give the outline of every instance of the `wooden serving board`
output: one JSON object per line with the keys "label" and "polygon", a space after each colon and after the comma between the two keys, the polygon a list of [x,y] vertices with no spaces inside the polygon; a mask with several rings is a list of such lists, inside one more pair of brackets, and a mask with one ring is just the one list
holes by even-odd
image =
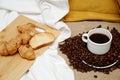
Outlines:
{"label": "wooden serving board", "polygon": [[[19,80],[22,76],[31,66],[34,62],[34,60],[28,60],[21,58],[19,54],[17,52],[17,54],[10,56],[0,56],[0,80]],[[56,38],[57,38],[57,37],[60,33],[59,31],[53,28],[43,24],[37,22],[26,17],[21,15],[22,16],[19,16],[11,23],[3,30],[0,33],[0,41],[4,40],[8,41],[13,38],[17,36],[18,33],[17,28],[18,25],[22,25],[24,24],[31,23],[44,30],[44,31],[53,33]],[[37,50],[35,50],[35,52],[36,56],[40,56],[48,47],[49,46],[45,46]],[[7,31],[7,35],[6,33]]]}

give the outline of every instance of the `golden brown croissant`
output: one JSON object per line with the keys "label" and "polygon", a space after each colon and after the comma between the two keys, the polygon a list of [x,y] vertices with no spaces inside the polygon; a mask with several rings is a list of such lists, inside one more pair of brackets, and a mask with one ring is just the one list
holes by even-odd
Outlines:
{"label": "golden brown croissant", "polygon": [[21,33],[28,33],[32,36],[33,36],[37,33],[39,32],[35,30],[35,25],[31,23],[27,23],[29,24],[25,24],[23,25],[17,26],[18,31]]}
{"label": "golden brown croissant", "polygon": [[0,45],[0,54],[5,56],[10,55],[16,54],[15,53],[20,46],[22,42],[21,43],[21,38],[22,37],[18,36],[17,37],[9,41],[10,42],[5,41],[1,42]]}
{"label": "golden brown croissant", "polygon": [[21,36],[17,36],[17,37],[9,41],[7,45],[6,46],[7,49],[9,54],[11,54],[9,55],[15,54],[15,53],[20,46],[22,42],[21,40]]}
{"label": "golden brown croissant", "polygon": [[31,38],[32,36],[28,33],[21,33],[20,35],[22,40],[22,44],[27,44]]}
{"label": "golden brown croissant", "polygon": [[31,46],[29,45],[21,45],[18,50],[21,57],[31,60],[35,59],[35,54]]}

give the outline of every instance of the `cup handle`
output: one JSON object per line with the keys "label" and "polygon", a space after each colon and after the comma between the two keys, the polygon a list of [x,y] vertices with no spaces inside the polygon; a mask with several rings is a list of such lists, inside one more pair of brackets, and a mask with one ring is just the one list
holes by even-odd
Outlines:
{"label": "cup handle", "polygon": [[85,32],[82,36],[82,40],[86,43],[88,42],[88,34],[86,33]]}

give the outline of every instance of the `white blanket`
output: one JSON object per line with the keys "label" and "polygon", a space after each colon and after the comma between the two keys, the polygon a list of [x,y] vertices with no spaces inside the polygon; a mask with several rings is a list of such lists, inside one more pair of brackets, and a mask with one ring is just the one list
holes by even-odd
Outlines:
{"label": "white blanket", "polygon": [[2,30],[18,16],[21,14],[28,17],[33,19],[39,22],[46,24],[50,26],[52,26],[57,29],[61,31],[61,33],[59,37],[56,40],[42,55],[37,58],[36,59],[34,63],[31,67],[28,72],[26,72],[20,80],[74,80],[74,76],[73,72],[66,63],[64,59],[60,56],[59,57],[57,49],[58,47],[58,43],[62,41],[71,36],[71,32],[69,28],[66,24],[59,20],[63,17],[68,13],[69,9],[68,1],[66,0],[0,0],[0,31]]}

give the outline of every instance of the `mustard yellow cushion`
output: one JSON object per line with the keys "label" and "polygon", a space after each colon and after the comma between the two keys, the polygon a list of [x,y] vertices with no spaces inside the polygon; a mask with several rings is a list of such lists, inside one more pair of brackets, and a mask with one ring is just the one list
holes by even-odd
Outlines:
{"label": "mustard yellow cushion", "polygon": [[119,15],[120,13],[120,0],[117,0],[117,2],[119,10]]}
{"label": "mustard yellow cushion", "polygon": [[69,0],[70,10],[70,11],[63,19],[63,21],[73,21],[88,20],[102,20],[109,21],[120,22],[119,8],[117,2],[117,0]]}

